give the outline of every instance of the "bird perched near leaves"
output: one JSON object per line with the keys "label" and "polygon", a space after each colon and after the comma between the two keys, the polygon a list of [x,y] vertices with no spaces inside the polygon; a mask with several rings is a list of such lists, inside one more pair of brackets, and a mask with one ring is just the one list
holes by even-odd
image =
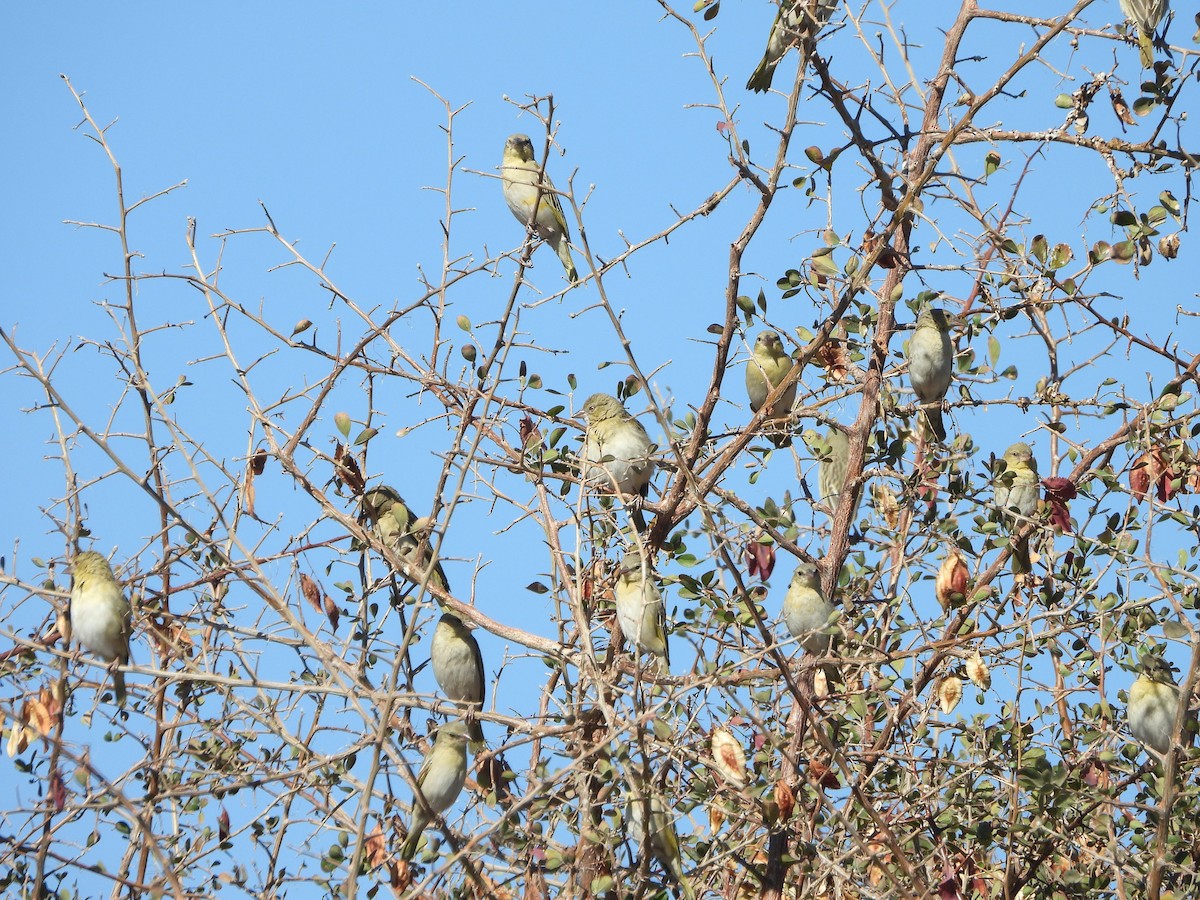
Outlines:
{"label": "bird perched near leaves", "polygon": [[412,819],[408,834],[399,851],[401,858],[408,860],[412,858],[423,833],[436,816],[442,814],[453,805],[465,784],[467,769],[467,727],[463,721],[454,721],[441,726],[438,730],[433,744],[423,761],[416,779],[419,791],[429,808],[428,812],[418,797],[414,797]]}
{"label": "bird perched near leaves", "polygon": [[[418,578],[427,569],[432,558],[432,548],[425,522],[421,521],[394,488],[384,485],[365,491],[363,498],[363,512],[371,523],[374,535],[383,545],[390,548],[405,562],[412,566]],[[449,593],[449,586],[440,562],[435,562],[427,582]],[[420,581],[409,578],[416,583]]]}
{"label": "bird perched near leaves", "polygon": [[448,699],[468,706],[467,719],[470,739],[476,742],[483,742],[482,729],[475,715],[482,707],[485,695],[485,673],[479,645],[473,634],[456,614],[447,612],[442,615],[435,629],[431,647],[431,662],[435,678],[440,688]]}
{"label": "bird perched near leaves", "polygon": [[640,500],[646,496],[650,479],[654,469],[653,445],[641,423],[629,413],[617,398],[604,393],[595,393],[584,402],[583,411],[588,423],[583,451],[584,468],[583,475],[585,482],[601,490],[633,497],[635,518],[639,531],[646,528],[640,512]]}
{"label": "bird perched near leaves", "polygon": [[[757,413],[765,403],[770,392],[784,381],[796,363],[785,351],[781,337],[774,331],[763,331],[756,339],[752,358],[747,362],[745,379],[751,410]],[[791,410],[797,394],[797,383],[793,382],[771,406],[766,416],[767,437],[778,447],[790,446],[791,441],[789,423]]]}
{"label": "bird perched near leaves", "polygon": [[1164,755],[1170,748],[1180,701],[1179,690],[1174,680],[1169,664],[1158,655],[1147,653],[1141,658],[1142,671],[1129,690],[1127,716],[1130,732],[1144,746]]}
{"label": "bird perched near leaves", "polygon": [[800,49],[800,70],[806,66],[818,33],[828,21],[837,5],[836,0],[779,0],[779,8],[772,25],[764,55],[747,82],[747,89],[762,93],[770,89],[775,69],[787,50],[794,46]]}
{"label": "bird perched near leaves", "polygon": [[[995,499],[1004,519],[1008,521],[1012,530],[1019,528],[1025,521],[1034,517],[1037,511],[1040,492],[1040,481],[1030,445],[1020,441],[1007,449],[993,476]],[[1014,575],[1028,574],[1032,568],[1029,545],[1029,537],[1025,536],[1012,547],[1012,567]]]}
{"label": "bird perched near leaves", "polygon": [[548,175],[535,160],[531,139],[525,134],[515,134],[506,139],[501,169],[503,194],[507,204],[515,217],[524,225],[529,226],[554,249],[563,266],[569,281],[575,284],[579,279],[569,246],[569,231],[560,200]]}
{"label": "bird perched near leaves", "polygon": [[[826,507],[832,519],[840,503],[840,496],[845,489],[849,465],[849,441],[847,435],[836,427],[831,427],[823,438],[815,429],[809,428],[802,432],[801,438],[813,453],[818,462],[818,493],[821,504]],[[852,522],[857,514],[858,505],[861,499],[861,494],[854,502],[851,518]]]}
{"label": "bird perched near leaves", "polygon": [[685,900],[695,900],[695,893],[683,875],[682,858],[675,826],[661,797],[651,793],[639,774],[630,773],[631,788],[628,805],[631,827],[643,851],[648,847],[651,854],[674,880]]}
{"label": "bird perched near leaves", "polygon": [[[107,559],[99,553],[85,550],[75,556],[70,569],[73,579],[69,608],[71,631],[77,641],[90,652],[105,661],[119,665],[128,665],[130,660],[131,607],[115,577]],[[123,673],[117,668],[112,668],[112,675],[115,698],[118,705],[124,706],[126,698],[126,688]]]}
{"label": "bird perched near leaves", "polygon": [[653,570],[637,549],[632,549],[623,558],[614,591],[617,618],[623,635],[636,649],[652,653],[660,659],[664,667],[670,666],[667,640],[665,607],[661,593],[655,583]]}
{"label": "bird perched near leaves", "polygon": [[808,654],[821,655],[827,654],[832,645],[832,635],[826,632],[835,609],[822,592],[819,571],[816,565],[804,560],[796,568],[784,599],[782,611],[784,620],[792,636],[798,640]]}
{"label": "bird perched near leaves", "polygon": [[1141,64],[1143,68],[1152,68],[1154,60],[1154,39],[1159,25],[1166,15],[1169,7],[1169,0],[1120,0],[1120,7],[1124,16],[1135,25],[1137,30]]}
{"label": "bird perched near leaves", "polygon": [[940,443],[946,440],[946,431],[943,421],[941,405],[951,382],[952,373],[953,351],[949,335],[951,321],[945,310],[934,308],[924,310],[920,315],[908,346],[909,366],[909,376],[913,390],[921,404],[922,411],[930,429]]}

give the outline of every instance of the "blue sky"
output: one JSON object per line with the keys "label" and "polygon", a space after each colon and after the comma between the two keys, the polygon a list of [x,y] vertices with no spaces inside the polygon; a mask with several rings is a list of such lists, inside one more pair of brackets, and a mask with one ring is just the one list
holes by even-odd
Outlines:
{"label": "blue sky", "polygon": [[[118,299],[119,251],[112,236],[64,222],[112,222],[115,206],[110,165],[77,126],[81,113],[59,74],[82,92],[123,165],[127,201],[188,183],[137,211],[130,230],[141,272],[180,272],[190,264],[184,239],[189,218],[196,218],[205,265],[214,265],[219,244],[208,235],[263,226],[263,204],[282,233],[318,261],[334,246],[326,272],[363,307],[405,305],[440,268],[442,195],[447,155],[444,108],[418,78],[457,109],[454,152],[465,159],[456,177],[454,249],[477,260],[519,246],[523,232],[504,205],[494,175],[505,136],[528,131],[541,153],[540,125],[504,99],[554,93],[560,148],[547,167],[561,189],[573,178],[594,253],[606,258],[665,227],[734,177],[711,87],[687,30],[649,2],[579,4],[160,4],[7,6],[0,14],[0,72],[11,87],[0,102],[9,129],[4,184],[6,297],[0,321],[21,347],[45,354],[113,337],[111,322],[95,302]],[[698,402],[712,367],[705,327],[721,318],[729,248],[757,199],[740,185],[723,205],[607,276],[605,289],[661,399],[675,402],[676,417]],[[64,490],[47,415],[18,412],[43,400],[29,380],[0,374],[0,450],[13,473],[0,554],[64,558],[67,545],[38,510]],[[611,390],[623,367],[596,368],[623,353],[591,285],[521,314],[531,368],[563,392],[567,372],[581,383],[569,412],[594,390]],[[553,636],[548,601],[522,589],[546,570],[544,548],[525,556],[496,531],[514,517],[478,503],[444,545],[455,588],[483,566],[478,604],[496,618],[520,616],[521,626]],[[767,292],[773,319],[810,328],[822,313],[803,298],[780,301],[774,279],[813,251],[827,222],[855,246],[863,233],[862,210],[852,192],[841,196],[832,213],[792,192],[778,202],[748,258],[742,293]],[[149,353],[159,391],[186,375],[176,412],[234,468],[244,449],[243,400],[220,364],[196,361],[213,349],[194,327],[157,334]],[[262,234],[234,237],[224,250],[222,284],[280,328],[309,317],[330,347],[339,317],[311,278],[296,268],[267,271],[288,261],[274,241]],[[678,10],[712,33],[708,46],[743,138],[765,155],[785,98],[741,89],[760,52],[774,8],[756,0],[726,0],[716,21],[706,25],[684,5]],[[1112,186],[1096,157],[1057,151],[1052,161],[1034,159],[1015,234],[1071,242],[1078,260],[1089,243],[1115,235],[1082,220],[1092,199]],[[372,450],[373,474],[406,479],[405,494],[417,508],[430,502],[420,483],[438,471],[436,431],[415,452],[393,434],[430,410],[401,390],[379,405],[381,437]],[[1174,309],[1195,299],[1183,264],[1158,261],[1136,279],[1133,268],[1108,267],[1106,289],[1150,315],[1148,334],[1188,329]],[[157,524],[154,508],[116,481],[87,495],[98,549],[123,561],[143,553]],[[1076,88],[1052,70],[1075,61],[1060,41],[1051,57],[1013,84],[1014,101],[980,123],[1051,129],[1063,120],[1052,98]],[[123,386],[91,344],[61,360],[59,381],[91,419],[101,421]],[[483,334],[510,291],[513,263],[502,261],[495,277],[475,276],[451,293],[448,321],[467,315]],[[196,293],[178,281],[141,284],[142,324],[205,322]],[[955,419],[987,454],[1035,423],[1009,410],[983,416],[964,409]],[[937,3],[906,19],[920,85],[939,54]],[[289,483],[260,481],[259,505],[295,530],[313,514]],[[821,103],[792,145],[797,173],[815,174],[800,149],[839,144],[843,132]],[[753,501],[791,489],[810,464],[779,456]],[[982,86],[1019,50],[1015,41],[960,67],[970,84]],[[972,224],[948,219],[916,234],[929,259]],[[303,383],[308,373],[273,359],[262,366],[263,394]],[[733,428],[745,417],[740,369],[730,372],[718,420]],[[969,287],[961,274],[912,276],[905,298],[931,286],[961,297]],[[532,281],[549,293],[564,287],[555,258],[544,247],[536,255]],[[1148,398],[1150,361],[1134,357],[1121,380]],[[1080,50],[1097,67],[1132,49],[1097,41]],[[513,695],[536,683],[540,661],[513,663]],[[1137,184],[1147,206],[1158,189],[1185,194],[1178,175]],[[1093,4],[1087,23],[1096,29],[1120,19],[1115,2]],[[358,418],[365,409],[357,383],[334,396],[336,403]],[[418,347],[424,327],[419,319],[397,325],[392,338]],[[983,145],[958,152],[963,171],[978,175]],[[485,636],[485,655],[493,668],[511,647]],[[831,52],[854,54],[849,28],[832,35]],[[983,207],[1001,206],[1008,195],[976,184]],[[1001,365],[1024,359],[1014,325]],[[105,462],[81,448],[85,476],[103,473]],[[1027,393],[1040,372],[1031,368],[1010,390]],[[1116,135],[1120,128],[1095,112],[1094,131]],[[831,408],[845,422],[858,409],[852,398]],[[987,399],[1010,391],[1003,381],[978,388]],[[786,579],[776,574],[768,609],[775,610]],[[863,171],[838,171],[843,185],[865,181]],[[1044,461],[1050,442],[1044,430],[1034,438]],[[41,612],[27,605],[23,628],[40,621]],[[1071,422],[1072,435],[1084,440],[1089,424]],[[1177,21],[1173,39],[1185,42],[1187,21]],[[794,57],[779,68],[785,84],[794,71]],[[1015,11],[1038,12],[1039,4],[1013,4]]]}

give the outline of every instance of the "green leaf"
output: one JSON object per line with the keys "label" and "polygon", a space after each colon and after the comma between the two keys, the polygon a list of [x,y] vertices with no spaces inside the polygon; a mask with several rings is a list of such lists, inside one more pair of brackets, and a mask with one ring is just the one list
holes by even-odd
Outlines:
{"label": "green leaf", "polygon": [[1046,238],[1043,234],[1038,234],[1032,239],[1030,247],[1030,252],[1038,262],[1045,264],[1048,257],[1048,242]]}
{"label": "green leaf", "polygon": [[1049,262],[1049,267],[1053,270],[1057,270],[1063,267],[1073,260],[1073,252],[1070,246],[1064,243],[1057,243],[1052,249]]}
{"label": "green leaf", "polygon": [[985,179],[998,170],[1001,164],[1002,158],[998,152],[993,150],[988,152],[985,157],[984,175]]}
{"label": "green leaf", "polygon": [[1149,114],[1157,104],[1157,99],[1146,97],[1139,97],[1133,104],[1132,108],[1134,113],[1139,117],[1143,117]]}
{"label": "green leaf", "polygon": [[1168,639],[1177,640],[1188,637],[1190,633],[1190,629],[1188,625],[1175,619],[1171,619],[1163,623],[1163,633]]}
{"label": "green leaf", "polygon": [[1127,264],[1133,260],[1137,253],[1137,244],[1133,241],[1124,241],[1112,246],[1110,250],[1110,258],[1114,261],[1120,264]]}

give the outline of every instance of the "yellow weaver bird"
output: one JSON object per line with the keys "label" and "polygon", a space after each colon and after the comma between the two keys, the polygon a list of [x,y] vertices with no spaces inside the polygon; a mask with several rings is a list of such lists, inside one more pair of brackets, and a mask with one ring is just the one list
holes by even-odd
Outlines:
{"label": "yellow weaver bird", "polygon": [[503,193],[506,202],[515,217],[524,225],[529,226],[554,249],[563,266],[569,281],[575,284],[579,279],[569,246],[569,231],[560,200],[549,177],[535,160],[532,142],[528,135],[514,134],[508,138],[505,144],[501,168]]}
{"label": "yellow weaver bird", "polygon": [[1169,666],[1160,656],[1145,654],[1142,660],[1142,671],[1129,690],[1126,714],[1131,733],[1144,747],[1152,749],[1160,754],[1165,754],[1170,748],[1180,700],[1179,689],[1175,683]]}
{"label": "yellow weaver bird", "polygon": [[[95,656],[117,665],[128,665],[130,660],[131,607],[115,577],[108,561],[102,554],[92,551],[85,551],[76,555],[70,568],[73,578],[69,609],[71,628],[74,638]],[[114,666],[112,673],[114,692],[118,705],[125,705],[126,691],[123,673]]]}

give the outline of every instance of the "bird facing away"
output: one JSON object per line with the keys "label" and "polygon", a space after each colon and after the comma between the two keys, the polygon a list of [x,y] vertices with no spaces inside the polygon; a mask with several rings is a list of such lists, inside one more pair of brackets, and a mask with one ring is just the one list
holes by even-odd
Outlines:
{"label": "bird facing away", "polygon": [[[385,484],[365,492],[363,496],[363,511],[372,525],[375,536],[383,545],[392,549],[401,559],[420,572],[428,568],[432,553],[432,546],[422,523],[396,490]],[[445,592],[450,592],[441,564],[437,561],[427,581]],[[418,555],[418,550],[424,544],[424,550]]]}
{"label": "bird facing away", "polygon": [[[1003,466],[999,467],[994,477],[995,500],[1002,513],[1002,518],[1009,523],[1010,529],[1014,530],[1024,524],[1024,520],[1033,518],[1037,511],[1040,491],[1040,481],[1035,460],[1028,443],[1020,442],[1009,447],[1002,458]],[[1012,548],[1012,567],[1014,575],[1027,574],[1032,569],[1029,545],[1029,536],[1025,536]]]}
{"label": "bird facing away", "polygon": [[[84,551],[75,556],[71,568],[73,583],[70,597],[69,614],[72,633],[77,641],[91,653],[107,662],[128,665],[130,660],[131,606],[116,580],[108,560],[96,551]],[[113,668],[112,673],[115,698],[119,706],[125,705],[126,695],[124,676],[120,669]]]}
{"label": "bird facing away", "polygon": [[[802,432],[801,438],[813,453],[818,462],[818,490],[820,503],[826,507],[831,518],[835,515],[842,493],[845,489],[849,465],[849,441],[847,435],[838,428],[831,427],[823,438],[815,429],[809,428]],[[861,493],[859,498],[855,500],[851,515],[852,522],[856,517],[858,506],[861,499]]]}
{"label": "bird facing away", "polygon": [[780,0],[779,8],[772,25],[764,55],[747,82],[747,89],[761,93],[770,89],[775,69],[787,50],[794,46],[798,47],[800,52],[800,71],[804,70],[814,45],[817,34],[828,21],[837,5],[836,0]]}
{"label": "bird facing away", "polygon": [[919,316],[915,330],[909,342],[909,378],[915,394],[922,405],[922,413],[937,441],[944,442],[946,438],[946,430],[943,422],[941,405],[951,382],[952,372],[953,350],[949,336],[950,320],[944,309],[926,309]]}
{"label": "bird facing away", "polygon": [[485,696],[485,675],[481,653],[477,640],[460,618],[452,613],[444,613],[436,626],[431,647],[431,662],[435,678],[443,694],[452,701],[468,705],[467,720],[470,739],[475,742],[483,742],[482,728],[474,715],[481,709]]}
{"label": "bird facing away", "polygon": [[630,778],[631,790],[628,805],[631,826],[640,846],[645,850],[648,846],[651,854],[667,872],[678,886],[681,893],[687,900],[695,900],[695,893],[683,875],[682,859],[676,830],[673,822],[661,797],[657,795],[650,796],[638,775]]}
{"label": "bird facing away", "polygon": [[563,265],[568,280],[574,284],[579,280],[569,246],[569,232],[560,201],[548,174],[544,173],[534,158],[534,149],[530,138],[523,134],[515,134],[506,139],[501,169],[503,194],[506,202],[515,217],[524,225],[531,226],[541,238],[551,245]]}
{"label": "bird facing away", "polygon": [[1126,713],[1131,734],[1144,746],[1164,755],[1169,750],[1180,700],[1179,690],[1174,680],[1169,666],[1160,656],[1147,654],[1142,657],[1142,670],[1130,689]]}
{"label": "bird facing away", "polygon": [[[756,339],[752,358],[747,362],[745,379],[751,410],[756,413],[763,407],[770,391],[781,384],[795,365],[795,361],[786,353],[780,336],[775,331],[763,331]],[[792,442],[788,425],[792,408],[797,394],[797,383],[793,382],[772,405],[766,415],[767,437],[778,447],[786,447]]]}
{"label": "bird facing away", "polygon": [[825,632],[835,611],[835,607],[825,597],[821,588],[819,572],[815,564],[803,560],[796,568],[784,599],[782,611],[784,620],[792,636],[798,640],[807,654],[822,655],[827,654],[832,644],[832,635]]}
{"label": "bird facing away", "polygon": [[645,429],[639,421],[632,417],[617,398],[603,393],[595,393],[586,400],[583,408],[588,424],[584,448],[585,481],[604,490],[624,495],[645,496],[654,467],[652,455],[653,446]]}
{"label": "bird facing away", "polygon": [[1152,68],[1154,60],[1154,39],[1159,25],[1166,15],[1169,7],[1169,0],[1120,0],[1120,7],[1125,18],[1132,22],[1137,29],[1141,64],[1143,68]]}
{"label": "bird facing away", "polygon": [[659,658],[664,666],[670,666],[667,641],[665,607],[661,593],[655,583],[653,570],[644,561],[641,553],[635,549],[627,553],[621,563],[618,579],[614,588],[614,597],[617,617],[623,636],[638,650],[652,653]]}
{"label": "bird facing away", "polygon": [[434,815],[428,813],[418,798],[414,797],[412,819],[408,834],[399,851],[401,858],[408,860],[412,858],[423,833],[436,815],[441,815],[452,806],[464,786],[467,772],[467,729],[464,722],[454,721],[441,726],[417,776],[417,787]]}

